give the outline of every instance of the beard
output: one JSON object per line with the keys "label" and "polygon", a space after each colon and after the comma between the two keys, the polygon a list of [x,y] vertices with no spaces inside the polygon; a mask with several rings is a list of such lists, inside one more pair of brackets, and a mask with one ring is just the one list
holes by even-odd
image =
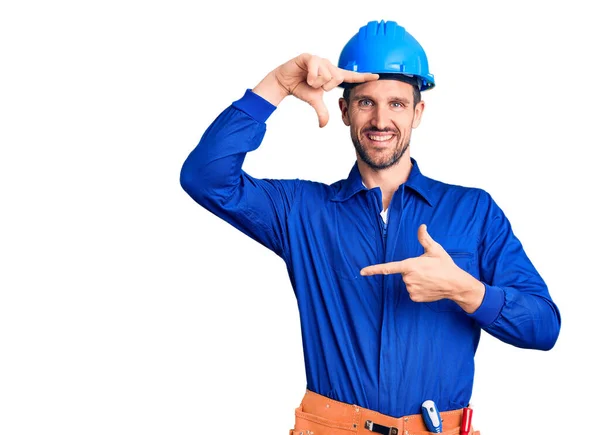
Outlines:
{"label": "beard", "polygon": [[396,164],[402,157],[404,155],[410,144],[410,137],[403,143],[400,141],[399,134],[396,135],[397,139],[397,145],[390,157],[383,161],[376,162],[369,154],[366,147],[362,144],[356,135],[351,133],[351,136],[355,149],[362,160],[373,170],[378,171],[386,169]]}

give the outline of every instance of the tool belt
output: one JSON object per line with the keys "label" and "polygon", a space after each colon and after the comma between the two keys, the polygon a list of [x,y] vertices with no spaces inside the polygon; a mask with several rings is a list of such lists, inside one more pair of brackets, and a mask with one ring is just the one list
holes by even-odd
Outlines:
{"label": "tool belt", "polygon": [[[288,435],[428,435],[432,434],[426,428],[424,420],[420,414],[410,415],[397,418],[355,405],[337,401],[311,391],[307,390],[299,406],[295,411],[295,428],[290,430]],[[462,409],[440,412],[443,424],[443,435],[459,435],[462,415]],[[480,435],[479,431],[470,430],[469,435]]]}

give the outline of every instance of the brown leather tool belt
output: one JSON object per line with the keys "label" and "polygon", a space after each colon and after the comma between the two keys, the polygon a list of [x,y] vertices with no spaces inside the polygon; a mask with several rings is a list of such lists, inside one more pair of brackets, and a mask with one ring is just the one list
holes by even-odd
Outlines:
{"label": "brown leather tool belt", "polygon": [[[311,391],[307,390],[299,406],[295,411],[295,427],[289,431],[289,435],[430,435],[420,414],[410,415],[397,418],[355,405],[337,401]],[[462,409],[440,412],[443,424],[443,435],[459,435],[462,415]],[[470,435],[480,435],[479,431],[475,431],[471,428]]]}

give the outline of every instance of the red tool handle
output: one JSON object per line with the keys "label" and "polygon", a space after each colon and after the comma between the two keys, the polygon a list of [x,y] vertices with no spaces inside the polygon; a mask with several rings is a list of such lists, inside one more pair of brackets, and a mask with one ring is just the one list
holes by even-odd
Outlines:
{"label": "red tool handle", "polygon": [[467,407],[463,409],[462,419],[460,431],[460,435],[468,435],[471,429],[471,423],[473,410],[471,408]]}

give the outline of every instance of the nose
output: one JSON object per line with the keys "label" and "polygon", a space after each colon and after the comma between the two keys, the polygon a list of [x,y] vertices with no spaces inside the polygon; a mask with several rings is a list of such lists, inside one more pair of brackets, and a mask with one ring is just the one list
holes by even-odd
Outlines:
{"label": "nose", "polygon": [[376,109],[373,114],[373,118],[371,120],[371,125],[379,130],[384,130],[388,125],[389,117],[387,112],[387,108],[383,105],[379,105]]}

